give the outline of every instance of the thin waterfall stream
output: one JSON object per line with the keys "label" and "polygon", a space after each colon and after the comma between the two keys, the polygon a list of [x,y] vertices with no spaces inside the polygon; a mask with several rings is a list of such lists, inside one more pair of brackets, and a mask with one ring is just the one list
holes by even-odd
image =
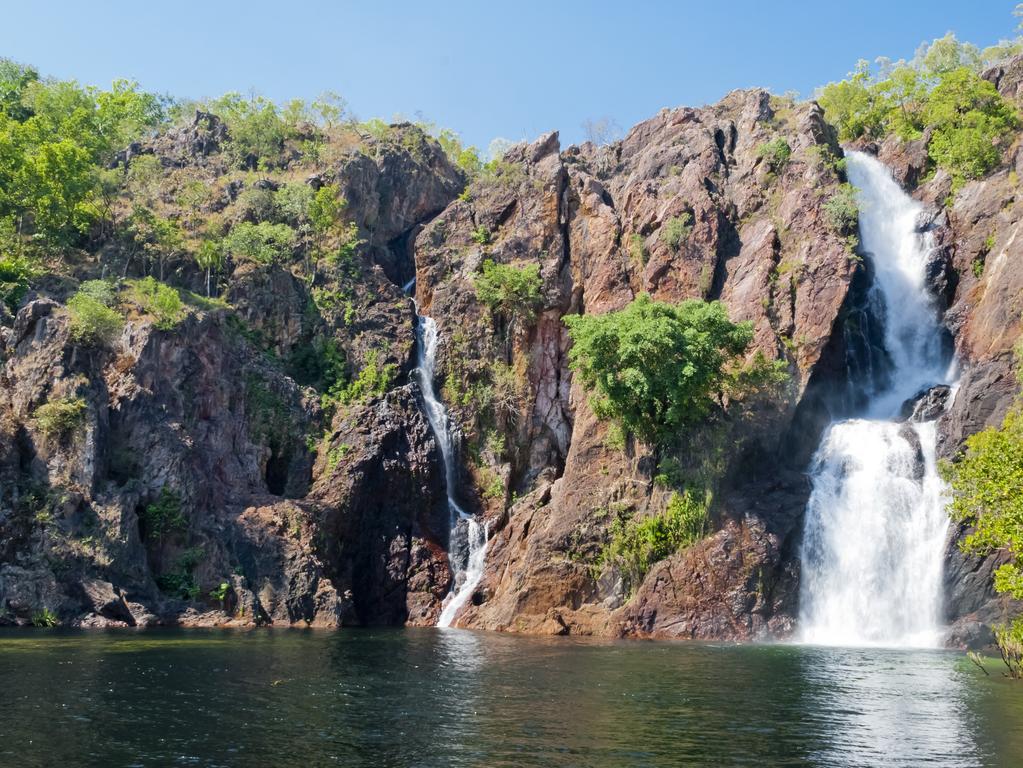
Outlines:
{"label": "thin waterfall stream", "polygon": [[952,384],[955,364],[945,342],[937,308],[926,282],[927,260],[933,248],[932,236],[919,226],[923,206],[905,193],[880,161],[859,151],[847,153],[848,177],[858,191],[860,235],[874,277],[867,298],[870,312],[883,329],[881,340],[888,370],[880,385],[877,378],[852,383],[862,404],[854,417],[833,422],[827,429],[811,464],[812,490],[805,519],[800,602],[800,639],[813,644],[858,646],[927,647],[939,645],[942,634],[942,576],[948,522],[945,511],[945,488],[937,473],[935,413],[921,420],[899,418],[904,404],[936,386]]}
{"label": "thin waterfall stream", "polygon": [[[440,449],[445,479],[447,502],[450,515],[450,532],[448,554],[454,578],[452,588],[444,601],[437,627],[448,627],[473,593],[482,578],[488,539],[488,526],[462,508],[454,496],[458,481],[456,465],[457,455],[455,439],[446,407],[437,395],[434,382],[438,333],[436,322],[430,317],[419,314],[417,304],[417,366],[415,370],[423,397],[423,409]],[[464,535],[467,544],[466,552],[458,545]],[[414,278],[404,287],[407,292],[414,284]]]}

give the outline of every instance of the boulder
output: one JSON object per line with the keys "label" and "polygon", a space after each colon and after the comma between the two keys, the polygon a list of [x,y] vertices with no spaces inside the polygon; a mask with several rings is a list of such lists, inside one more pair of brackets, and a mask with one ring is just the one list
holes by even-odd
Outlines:
{"label": "boulder", "polygon": [[109,582],[97,579],[86,579],[79,583],[79,588],[86,603],[93,612],[108,619],[123,622],[131,627],[135,624],[134,618],[123,596],[117,588]]}
{"label": "boulder", "polygon": [[952,390],[950,386],[944,385],[938,385],[922,391],[904,402],[900,409],[900,419],[915,422],[933,421],[941,417],[945,410]]}

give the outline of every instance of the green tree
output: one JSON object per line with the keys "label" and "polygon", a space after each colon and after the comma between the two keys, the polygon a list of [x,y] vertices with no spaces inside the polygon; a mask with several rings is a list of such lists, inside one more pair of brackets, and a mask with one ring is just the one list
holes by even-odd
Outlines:
{"label": "green tree", "polygon": [[[971,532],[961,540],[960,547],[964,552],[982,555],[998,550],[1006,551],[1010,559],[994,572],[995,591],[1008,594],[1015,599],[1023,599],[1023,410],[1017,406],[1008,413],[999,427],[990,427],[969,437],[964,452],[956,463],[946,462],[941,465],[942,474],[951,486],[952,500],[949,506],[949,515],[956,522],[973,527]],[[1023,617],[1017,617],[1011,624],[996,628],[996,639],[1011,676],[1018,677],[1023,673]]]}
{"label": "green tree", "polygon": [[114,81],[109,90],[95,92],[97,130],[101,138],[101,147],[103,152],[108,155],[124,148],[163,122],[165,115],[163,105],[159,97],[153,94],[141,91],[137,82],[120,79]]}
{"label": "green tree", "polygon": [[93,199],[95,184],[95,168],[87,151],[73,141],[65,140],[43,143],[26,154],[14,181],[14,185],[20,208],[32,217],[35,230],[52,245],[72,244],[87,230],[99,213]]}
{"label": "green tree", "polygon": [[197,266],[206,273],[205,284],[207,297],[211,297],[211,276],[213,272],[218,272],[224,267],[225,257],[223,242],[217,240],[208,239],[201,241],[194,256]]}
{"label": "green tree", "polygon": [[0,58],[0,111],[8,115],[15,120],[21,122],[31,116],[31,111],[23,102],[25,92],[29,84],[39,80],[39,74],[34,68],[18,63],[6,58]]}
{"label": "green tree", "polygon": [[872,87],[869,63],[860,59],[854,71],[843,80],[827,84],[817,93],[817,101],[824,110],[829,121],[837,127],[840,140],[847,141],[863,136],[876,136],[880,134],[882,123],[877,108],[878,98]]}
{"label": "green tree", "polygon": [[296,243],[297,237],[296,232],[289,226],[282,224],[272,224],[263,220],[255,224],[248,222],[242,222],[234,226],[223,241],[223,247],[228,254],[237,259],[246,259],[265,265],[283,261],[290,255]]}
{"label": "green tree", "polygon": [[124,267],[124,275],[127,275],[129,266],[135,256],[141,253],[148,272],[152,264],[157,263],[159,278],[163,280],[166,261],[184,251],[184,234],[177,222],[160,216],[149,207],[142,205],[135,205],[127,220],[125,235],[131,246]]}
{"label": "green tree", "polygon": [[281,217],[290,225],[297,228],[301,228],[309,224],[309,210],[315,194],[310,185],[298,183],[289,183],[282,186],[274,195],[274,203]]}
{"label": "green tree", "polygon": [[925,123],[922,111],[927,98],[928,87],[927,82],[914,67],[899,63],[891,70],[887,77],[874,86],[875,100],[875,113],[872,119],[876,119],[878,130],[891,130],[904,139],[914,139],[920,136]]}
{"label": "green tree", "polygon": [[541,303],[541,291],[542,283],[538,264],[528,264],[521,267],[510,265],[498,264],[488,258],[483,264],[481,273],[474,278],[474,286],[478,299],[495,315],[501,315],[513,323],[517,320],[530,321]]}
{"label": "green tree", "polygon": [[949,170],[958,185],[968,179],[980,177],[994,167],[1000,159],[999,141],[1019,123],[1015,110],[1002,98],[992,83],[983,79],[967,68],[959,68],[943,74],[939,83],[930,95],[923,113],[925,123],[934,127],[927,150],[936,163]]}
{"label": "green tree", "polygon": [[311,104],[311,109],[321,126],[329,130],[339,124],[347,117],[348,107],[346,100],[340,95],[333,91],[328,90],[321,93]]}
{"label": "green tree", "polygon": [[[615,419],[623,428],[656,443],[671,437],[678,430],[705,418],[737,379],[737,358],[747,350],[753,336],[751,323],[732,324],[722,303],[691,299],[676,305],[654,301],[644,293],[622,310],[601,315],[582,315],[565,317],[573,343],[569,353],[570,364],[591,396],[591,402],[598,417]],[[777,372],[777,363],[763,364]]]}
{"label": "green tree", "polygon": [[262,96],[253,96],[247,99],[238,93],[233,92],[224,95],[209,105],[211,111],[224,119],[227,125],[230,137],[226,147],[229,154],[238,166],[252,170],[269,168],[278,164],[287,134],[286,126],[275,104]]}
{"label": "green tree", "polygon": [[904,139],[918,139],[929,126],[933,131],[927,148],[930,160],[949,171],[956,187],[991,170],[999,160],[1001,142],[1018,123],[1015,110],[998,93],[996,88],[978,74],[983,56],[974,46],[958,42],[951,33],[920,48],[912,62],[881,60],[875,73],[866,61],[860,61],[846,80],[824,86],[818,93],[818,100],[830,121],[837,126],[840,140],[850,141],[860,137],[879,138],[893,132]]}
{"label": "green tree", "polygon": [[449,129],[443,129],[436,133],[436,137],[441,147],[450,160],[457,166],[470,178],[476,177],[482,169],[483,164],[476,147],[464,145],[457,133]]}
{"label": "green tree", "polygon": [[49,142],[64,141],[72,142],[86,151],[93,161],[101,159],[108,147],[99,129],[94,94],[73,81],[48,80],[32,82],[26,87],[22,101],[32,114],[22,124],[22,134],[27,144],[34,146]]}
{"label": "green tree", "polygon": [[[163,167],[160,159],[153,155],[142,155],[132,159],[126,175],[126,187],[131,196],[137,203],[141,203],[147,206],[152,206],[156,204],[163,175]],[[184,198],[188,198],[189,191],[183,192]]]}
{"label": "green tree", "polygon": [[995,588],[1001,592],[1007,592],[1017,599],[1023,599],[1023,413],[1018,406],[1008,414],[999,428],[990,427],[967,438],[965,453],[957,463],[943,465],[943,472],[952,489],[952,500],[948,512],[955,521],[975,526],[973,531],[963,539],[961,546],[967,552],[982,554],[1005,548],[1012,557],[1011,561],[999,567],[995,574]]}
{"label": "green tree", "polygon": [[335,184],[321,186],[312,197],[308,204],[307,215],[316,232],[321,234],[336,233],[342,224],[341,217],[347,207],[347,201],[340,193],[340,188]]}
{"label": "green tree", "polygon": [[67,307],[70,315],[69,334],[72,340],[87,346],[98,346],[109,344],[120,333],[123,326],[123,319],[118,313],[88,290],[80,290],[68,300]]}
{"label": "green tree", "polygon": [[49,401],[34,410],[32,416],[35,423],[40,432],[48,438],[61,440],[78,430],[84,423],[87,407],[87,403],[83,398],[74,396],[67,396],[60,399]]}
{"label": "green tree", "polygon": [[952,32],[948,32],[944,37],[935,39],[930,43],[921,44],[914,57],[913,67],[928,76],[937,77],[962,68],[976,72],[980,70],[982,61],[979,49],[973,44],[960,42]]}
{"label": "green tree", "polygon": [[117,80],[109,90],[84,87],[73,81],[43,80],[31,69],[0,60],[0,216],[15,217],[19,236],[28,236],[50,247],[77,245],[103,211],[110,212],[111,180],[104,170],[116,151],[163,121],[162,103],[157,97],[140,91],[135,83]]}

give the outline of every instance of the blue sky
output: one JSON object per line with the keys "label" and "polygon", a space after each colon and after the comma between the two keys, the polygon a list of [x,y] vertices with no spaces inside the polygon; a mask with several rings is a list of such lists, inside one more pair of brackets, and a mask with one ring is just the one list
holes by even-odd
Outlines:
{"label": "blue sky", "polygon": [[565,144],[582,139],[582,122],[608,115],[624,129],[668,106],[709,104],[734,88],[756,86],[811,94],[815,86],[843,76],[859,58],[910,57],[918,44],[949,32],[983,46],[1014,34],[1013,0],[857,0],[853,2],[757,2],[753,0],[653,2],[556,1],[452,2],[263,2],[193,2],[3,0],[0,54],[37,66],[44,73],[104,86],[117,76],[137,79],[146,89],[194,98],[253,89],[274,99],[311,98],[327,88],[342,94],[360,118],[422,115],[484,148],[496,135],[517,140],[557,128]]}

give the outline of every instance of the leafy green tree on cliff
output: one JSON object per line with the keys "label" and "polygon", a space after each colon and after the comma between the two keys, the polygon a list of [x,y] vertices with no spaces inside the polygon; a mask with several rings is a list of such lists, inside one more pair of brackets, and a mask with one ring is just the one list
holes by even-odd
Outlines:
{"label": "leafy green tree on cliff", "polygon": [[516,324],[531,321],[541,303],[541,294],[542,282],[538,265],[534,263],[521,266],[498,264],[488,258],[483,264],[481,273],[474,278],[474,287],[479,301],[486,305],[494,321],[499,324],[504,324],[507,339],[512,338]]}
{"label": "leafy green tree on cliff", "polygon": [[574,344],[569,353],[571,366],[591,395],[591,402],[598,417],[615,419],[624,428],[651,442],[660,442],[673,436],[678,430],[704,419],[723,398],[740,387],[748,389],[785,378],[781,365],[758,358],[748,367],[739,361],[754,337],[751,323],[731,323],[723,304],[692,299],[676,305],[654,301],[644,293],[622,310],[601,315],[579,315],[564,318]]}
{"label": "leafy green tree on cliff", "polygon": [[1000,153],[998,141],[1019,124],[1016,112],[999,94],[992,83],[980,78],[964,67],[944,74],[928,98],[923,114],[925,124],[932,126],[933,133],[928,146],[929,155],[940,166],[948,168],[957,181],[980,177],[998,163]]}
{"label": "leafy green tree on cliff", "polygon": [[1012,557],[1011,561],[1000,566],[995,575],[995,586],[998,591],[1008,593],[1017,599],[1023,599],[1023,413],[1017,408],[1008,414],[999,428],[990,427],[968,438],[965,453],[960,462],[945,466],[945,473],[954,493],[949,514],[957,521],[974,525],[974,529],[963,541],[963,549],[968,552],[983,554],[1004,547]]}
{"label": "leafy green tree on cliff", "polygon": [[[980,555],[1004,549],[1011,558],[996,570],[994,577],[995,590],[1023,600],[1023,412],[1018,405],[1005,418],[1000,427],[990,427],[967,438],[965,452],[958,462],[943,464],[942,471],[952,488],[952,499],[949,509],[950,517],[957,522],[973,526],[973,530],[960,543],[961,550]],[[1023,677],[1023,617],[1018,617],[1009,625],[996,628],[996,640],[1013,677]]]}

